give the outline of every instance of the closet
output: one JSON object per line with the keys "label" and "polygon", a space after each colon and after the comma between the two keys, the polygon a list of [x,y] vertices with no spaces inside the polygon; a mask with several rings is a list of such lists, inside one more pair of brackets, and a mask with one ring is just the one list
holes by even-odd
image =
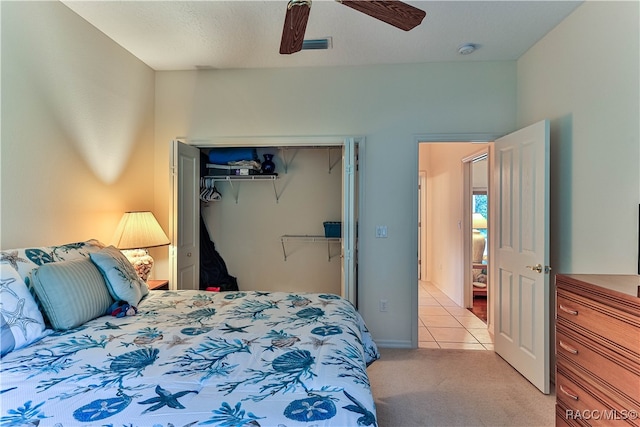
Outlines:
{"label": "closet", "polygon": [[[171,159],[173,190],[170,225],[173,245],[170,251],[171,280],[180,288],[198,288],[198,240],[194,230],[201,214],[211,238],[226,264],[230,274],[237,278],[240,290],[319,292],[341,294],[355,303],[356,274],[357,174],[357,155],[361,141],[352,138],[308,139],[300,141],[285,138],[278,140],[244,140],[245,145],[203,142],[173,142]],[[261,161],[266,153],[272,155],[277,176],[234,171],[227,176],[202,166],[210,150],[229,145],[253,149]],[[342,223],[342,232],[339,238],[325,238],[324,223],[328,221]]]}

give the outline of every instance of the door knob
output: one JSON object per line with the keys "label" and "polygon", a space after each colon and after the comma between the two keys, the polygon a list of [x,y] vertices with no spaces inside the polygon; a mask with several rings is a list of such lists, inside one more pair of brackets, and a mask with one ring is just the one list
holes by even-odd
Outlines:
{"label": "door knob", "polygon": [[192,254],[190,251],[188,254],[187,252],[187,257],[191,257],[192,255]]}
{"label": "door knob", "polygon": [[552,267],[546,266],[543,268],[544,267],[540,264],[538,264],[534,266],[527,266],[525,267],[531,270],[539,273],[543,273],[543,269],[545,273],[549,273]]}
{"label": "door knob", "polygon": [[525,267],[531,270],[540,273],[542,272],[542,265],[540,264],[538,264],[534,266],[527,266]]}

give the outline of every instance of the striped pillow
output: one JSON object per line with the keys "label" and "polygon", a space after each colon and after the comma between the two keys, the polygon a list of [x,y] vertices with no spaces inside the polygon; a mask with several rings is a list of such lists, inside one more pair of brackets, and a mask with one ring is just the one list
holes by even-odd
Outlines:
{"label": "striped pillow", "polygon": [[89,258],[45,264],[35,270],[32,275],[32,285],[53,328],[57,330],[65,330],[77,327],[92,319],[104,315],[113,301],[100,271]]}

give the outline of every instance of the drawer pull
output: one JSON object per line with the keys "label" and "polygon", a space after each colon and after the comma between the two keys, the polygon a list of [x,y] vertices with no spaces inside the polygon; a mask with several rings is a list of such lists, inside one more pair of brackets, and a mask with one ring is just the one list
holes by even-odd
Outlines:
{"label": "drawer pull", "polygon": [[559,342],[559,346],[566,351],[575,355],[579,354],[578,353],[578,350],[572,347],[560,340]]}
{"label": "drawer pull", "polygon": [[559,304],[559,308],[564,312],[571,315],[578,315],[578,312],[579,311],[568,308],[561,304]]}
{"label": "drawer pull", "polygon": [[579,400],[579,397],[575,394],[569,390],[567,389],[562,385],[560,385],[560,389],[564,394],[577,401]]}

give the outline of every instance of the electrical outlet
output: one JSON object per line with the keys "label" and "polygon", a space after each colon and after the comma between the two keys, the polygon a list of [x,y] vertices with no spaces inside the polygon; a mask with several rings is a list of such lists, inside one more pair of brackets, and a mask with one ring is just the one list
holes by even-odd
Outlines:
{"label": "electrical outlet", "polygon": [[384,299],[381,299],[379,302],[379,308],[380,312],[387,312],[388,310],[388,300]]}
{"label": "electrical outlet", "polygon": [[376,226],[376,238],[387,238],[387,226],[385,225],[380,225]]}

